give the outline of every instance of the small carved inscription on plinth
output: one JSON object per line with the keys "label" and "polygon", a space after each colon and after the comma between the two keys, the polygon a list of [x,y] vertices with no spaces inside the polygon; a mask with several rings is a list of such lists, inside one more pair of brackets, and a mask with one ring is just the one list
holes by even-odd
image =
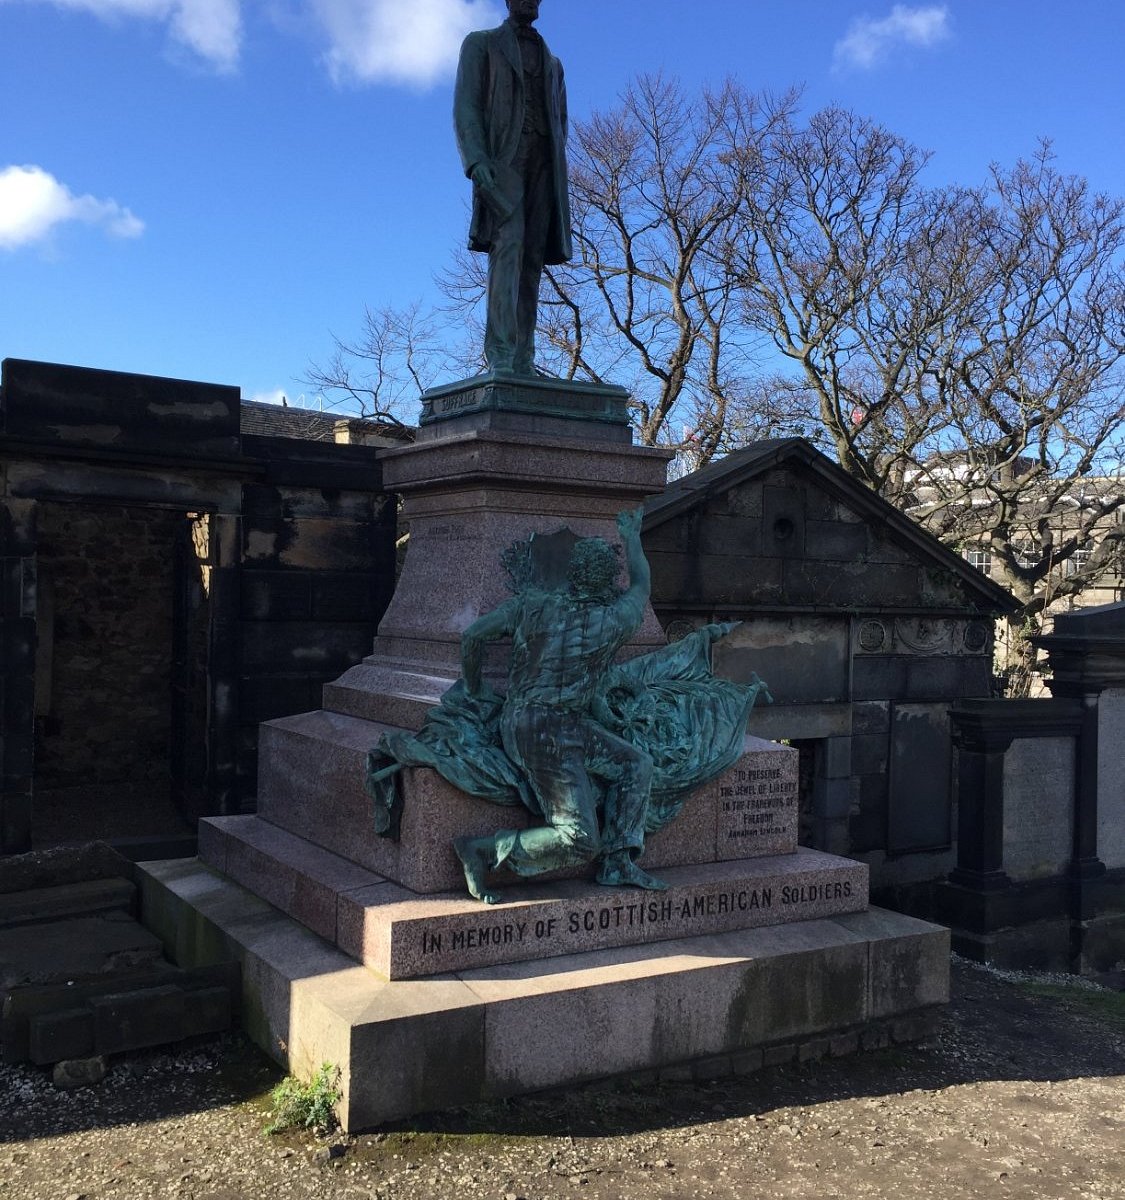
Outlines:
{"label": "small carved inscription on plinth", "polygon": [[749,762],[744,759],[720,780],[718,791],[718,854],[720,859],[728,860],[768,853],[783,853],[796,848],[798,806],[797,757],[792,751],[758,756]]}

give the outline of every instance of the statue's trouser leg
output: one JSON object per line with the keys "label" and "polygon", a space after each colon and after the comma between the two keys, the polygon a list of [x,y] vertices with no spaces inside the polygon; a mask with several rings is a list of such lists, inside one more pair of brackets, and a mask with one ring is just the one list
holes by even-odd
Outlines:
{"label": "statue's trouser leg", "polygon": [[517,333],[517,300],[523,241],[523,204],[517,205],[511,216],[496,229],[489,252],[484,349],[487,366],[494,371],[511,371],[513,363]]}
{"label": "statue's trouser leg", "polygon": [[507,718],[504,729],[506,749],[521,763],[547,824],[541,827],[496,835],[497,865],[505,865],[521,876],[531,876],[555,869],[579,865],[594,860],[601,848],[597,814],[598,792],[586,769],[585,723],[579,715],[540,705],[523,705]]}
{"label": "statue's trouser leg", "polygon": [[487,365],[494,370],[513,370],[530,375],[533,368],[535,328],[539,288],[550,225],[552,200],[551,189],[550,145],[546,137],[526,134],[521,140],[511,168],[523,181],[522,198],[509,217],[495,229],[489,254],[485,350]]}
{"label": "statue's trouser leg", "polygon": [[546,136],[525,136],[518,151],[518,160],[524,180],[524,236],[518,284],[516,320],[516,337],[513,367],[517,374],[534,374],[535,336],[540,286],[553,207],[550,144]]}

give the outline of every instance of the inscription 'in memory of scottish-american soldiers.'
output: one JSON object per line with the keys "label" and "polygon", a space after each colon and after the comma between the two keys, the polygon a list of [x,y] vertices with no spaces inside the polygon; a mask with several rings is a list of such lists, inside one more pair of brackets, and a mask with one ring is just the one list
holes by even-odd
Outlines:
{"label": "inscription 'in memory of scottish-american soldiers.'", "polygon": [[852,899],[854,889],[851,880],[831,880],[827,882],[760,887],[739,887],[674,899],[666,898],[644,899],[624,904],[575,907],[556,916],[535,919],[478,921],[458,929],[421,930],[421,950],[426,955],[562,940],[625,929],[639,930],[660,925],[662,937],[692,934],[694,924],[738,913],[780,909]]}

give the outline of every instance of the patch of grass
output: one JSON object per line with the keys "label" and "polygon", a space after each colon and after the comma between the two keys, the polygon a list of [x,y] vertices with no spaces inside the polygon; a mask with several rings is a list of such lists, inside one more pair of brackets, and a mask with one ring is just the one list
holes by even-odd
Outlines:
{"label": "patch of grass", "polygon": [[1125,993],[1104,989],[1098,990],[1078,988],[1064,984],[1038,983],[1028,983],[1023,985],[1030,994],[1056,1000],[1072,1010],[1081,1010],[1125,1032]]}
{"label": "patch of grass", "polygon": [[339,1069],[331,1063],[324,1063],[309,1083],[304,1083],[290,1076],[283,1080],[270,1092],[271,1108],[270,1119],[263,1129],[266,1134],[271,1135],[296,1127],[324,1131],[331,1130],[337,1123],[333,1105],[342,1097],[338,1087]]}

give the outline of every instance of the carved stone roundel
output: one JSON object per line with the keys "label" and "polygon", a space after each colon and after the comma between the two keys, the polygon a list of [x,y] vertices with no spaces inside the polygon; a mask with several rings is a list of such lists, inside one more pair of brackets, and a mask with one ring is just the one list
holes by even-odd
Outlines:
{"label": "carved stone roundel", "polygon": [[881,622],[874,620],[867,620],[861,626],[859,632],[859,645],[862,650],[870,652],[877,651],[883,648],[887,639],[886,629]]}

